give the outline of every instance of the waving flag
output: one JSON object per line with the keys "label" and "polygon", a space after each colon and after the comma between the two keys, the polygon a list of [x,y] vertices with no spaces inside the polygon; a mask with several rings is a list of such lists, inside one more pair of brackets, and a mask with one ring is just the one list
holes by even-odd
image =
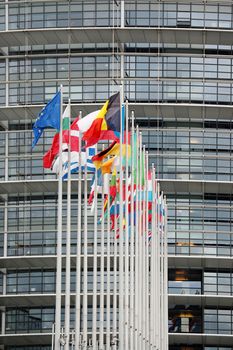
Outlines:
{"label": "waving flag", "polygon": [[97,143],[100,139],[101,131],[105,131],[110,130],[114,131],[119,138],[120,130],[120,121],[121,117],[120,106],[120,93],[115,93],[117,94],[113,95],[107,100],[102,108],[96,116],[93,121],[91,125],[84,134],[83,138],[86,142],[86,146],[88,147]]}
{"label": "waving flag", "polygon": [[[59,132],[54,135],[53,141],[51,147],[43,157],[43,167],[46,168],[51,168],[51,167],[56,156],[59,152]],[[62,122],[63,136],[62,134],[63,140],[62,149],[64,150],[68,149],[69,137],[69,125],[70,109],[70,105],[68,105],[65,110],[63,114]],[[74,148],[70,150],[79,150]],[[77,144],[79,144],[78,139],[77,140]]]}
{"label": "waving flag", "polygon": [[60,128],[60,121],[61,99],[61,92],[59,91],[53,98],[53,99],[49,101],[47,105],[43,108],[35,122],[33,126],[34,139],[32,144],[32,148],[34,148],[42,134],[44,129],[47,128],[53,128],[58,130],[59,132]]}
{"label": "waving flag", "polygon": [[[92,161],[92,158],[96,151],[96,147],[91,147],[84,151],[80,152],[72,151],[70,153],[70,169],[71,173],[77,173],[79,170],[81,164],[81,170],[85,170],[85,167],[87,167],[87,171],[90,172],[95,172],[95,167]],[[63,163],[62,170],[63,168],[62,175],[63,179],[66,179],[68,175],[69,167],[69,158],[68,151],[63,151],[62,154],[62,165]],[[52,167],[53,172],[58,174],[59,172],[59,158],[58,156]],[[79,156],[80,153],[80,158]]]}

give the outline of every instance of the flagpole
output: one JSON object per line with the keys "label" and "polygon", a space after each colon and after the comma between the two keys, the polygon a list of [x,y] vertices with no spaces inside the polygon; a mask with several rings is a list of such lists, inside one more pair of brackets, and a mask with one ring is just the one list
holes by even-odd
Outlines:
{"label": "flagpole", "polygon": [[98,233],[97,226],[97,214],[98,216],[97,209],[97,169],[95,170],[94,195],[94,235],[93,239],[94,243],[93,262],[93,307],[92,328],[92,341],[93,349],[97,348],[96,347],[96,333],[97,323],[96,325],[97,317],[97,237]]}
{"label": "flagpole", "polygon": [[165,340],[166,338],[165,346],[165,350],[168,350],[168,307],[168,247],[167,228],[167,207],[166,196],[164,199],[165,217],[164,216],[165,223],[164,227],[165,241],[165,274],[164,278],[165,282],[165,313],[164,311],[165,317],[164,327],[165,335]]}
{"label": "flagpole", "polygon": [[119,207],[120,205],[119,211],[120,209],[119,218],[119,350],[125,350],[124,337],[124,268],[123,251],[124,247],[123,226],[123,176],[122,157],[122,153],[123,131],[123,112],[124,114],[123,105],[123,86],[121,86],[120,97],[121,118],[120,123],[120,200]]}
{"label": "flagpole", "polygon": [[[80,295],[81,273],[81,242],[82,238],[81,225],[82,201],[82,172],[80,164],[79,163],[78,185],[78,203],[77,234],[77,240],[76,263],[76,285],[75,308],[75,350],[80,350]],[[81,158],[81,144],[82,136],[80,131],[79,136],[79,161]],[[82,116],[82,113],[80,110],[80,120]]]}
{"label": "flagpole", "polygon": [[[113,300],[113,345],[113,349],[116,350],[118,345],[117,336],[117,296],[119,292],[119,282],[118,263],[118,248],[119,246],[116,238],[117,232],[117,222],[116,218],[117,214],[116,211],[117,201],[116,196],[113,202],[114,208],[114,222],[115,220],[114,227],[114,259],[113,263],[114,269],[114,281]],[[119,335],[118,338],[119,340]]]}
{"label": "flagpole", "polygon": [[148,347],[149,343],[149,246],[148,248],[149,240],[149,232],[148,228],[149,228],[148,204],[149,188],[148,189],[149,183],[149,179],[148,158],[148,154],[147,150],[145,154],[145,158],[146,186],[146,195],[145,204],[146,202],[145,217],[146,220],[145,225],[145,234],[146,238],[145,245],[145,331],[146,347]]}
{"label": "flagpole", "polygon": [[[142,187],[141,192],[142,196],[141,201],[142,215],[142,221],[141,226],[142,224],[141,241],[142,262],[141,265],[141,284],[142,288],[141,303],[141,317],[142,323],[141,321],[142,329],[142,350],[145,350],[145,182],[143,187],[143,181],[142,183]],[[142,156],[143,162],[142,160],[142,165],[145,165],[144,158],[145,160],[145,147],[143,144],[142,149]],[[141,171],[143,175],[144,179],[144,183],[145,181],[145,167],[141,166]],[[141,136],[142,138],[142,133]]]}
{"label": "flagpole", "polygon": [[157,189],[156,187],[154,166],[152,163],[152,211],[151,234],[151,251],[150,266],[151,266],[150,270],[151,274],[150,273],[151,278],[150,293],[150,344],[153,349],[156,345],[155,339],[156,333],[156,328],[155,330],[156,324],[155,312],[156,306],[157,290],[155,280],[156,282],[156,271],[155,266],[156,260],[155,262],[156,256],[156,239],[157,241],[156,232],[156,193]]}
{"label": "flagpole", "polygon": [[108,174],[107,191],[107,196],[108,200],[107,205],[107,250],[107,294],[106,299],[107,297],[106,303],[107,307],[106,318],[107,322],[106,333],[106,350],[110,350],[110,212],[109,214],[110,208],[110,200],[109,181],[109,176]]}
{"label": "flagpole", "polygon": [[142,287],[142,171],[143,173],[142,166],[142,135],[140,131],[139,133],[139,213],[138,211],[139,219],[139,254],[138,258],[139,268],[139,282],[138,286],[139,292],[139,350],[143,349],[142,345],[143,341],[142,332],[142,315],[143,311],[142,306],[142,292],[143,294]]}
{"label": "flagpole", "polygon": [[160,201],[159,205],[160,205],[159,209],[159,213],[160,223],[159,232],[161,243],[161,254],[160,252],[161,260],[161,276],[160,280],[161,288],[161,322],[160,326],[161,342],[161,349],[164,350],[164,333],[163,329],[164,323],[163,325],[164,319],[164,275],[164,245],[163,226],[163,222],[161,219],[161,213],[162,201],[163,193],[161,193],[160,197]]}
{"label": "flagpole", "polygon": [[134,349],[134,325],[135,327],[134,320],[134,286],[135,280],[134,276],[135,272],[134,255],[134,246],[135,242],[134,237],[134,202],[134,175],[135,169],[134,158],[135,156],[134,151],[135,153],[134,144],[134,113],[132,110],[131,117],[131,183],[130,206],[130,259],[130,349]]}
{"label": "flagpole", "polygon": [[104,233],[105,235],[104,228],[104,196],[105,190],[104,192],[105,186],[105,175],[103,175],[102,195],[101,196],[101,218],[102,216],[101,223],[101,247],[100,268],[100,329],[99,342],[100,350],[104,349],[104,337],[103,333],[104,329],[104,271]]}
{"label": "flagpole", "polygon": [[159,223],[160,225],[159,210],[159,199],[160,187],[158,183],[157,198],[157,213],[156,217],[157,219],[156,224],[157,236],[156,234],[157,240],[157,260],[156,264],[157,270],[157,282],[156,284],[158,289],[157,308],[158,311],[156,312],[155,310],[155,314],[157,319],[157,346],[159,349],[160,345],[161,337],[160,331],[160,327],[161,319],[160,321],[161,313],[161,305],[160,301],[161,293],[161,281],[160,283],[161,277],[161,262],[160,255],[161,253],[160,238]]}
{"label": "flagpole", "polygon": [[[134,326],[134,340],[135,350],[139,350],[139,264],[138,260],[139,250],[139,233],[140,232],[135,232],[135,283],[135,310],[134,319],[135,317]],[[137,144],[136,151],[136,207],[135,220],[137,231],[138,231],[139,219],[139,195],[138,191],[139,179],[139,170],[138,163],[139,151],[138,142],[139,136],[138,125],[136,128],[136,140]]]}
{"label": "flagpole", "polygon": [[69,350],[70,325],[70,275],[71,271],[70,262],[71,256],[70,258],[71,240],[71,163],[71,137],[70,132],[71,134],[70,125],[70,100],[69,98],[68,106],[69,110],[68,111],[69,119],[68,117],[69,122],[68,147],[68,168],[67,191],[67,221],[66,244],[66,272],[65,283],[66,287],[65,292],[65,335],[66,337],[65,350]]}
{"label": "flagpole", "polygon": [[[85,350],[87,346],[87,292],[87,277],[88,269],[87,248],[87,234],[88,236],[87,227],[87,162],[85,162],[84,173],[84,193],[83,197],[84,203],[84,220],[83,241],[83,301],[82,305],[83,309],[83,344]],[[80,157],[79,162],[79,168],[82,168],[82,160]],[[85,151],[86,153],[86,160],[87,158],[87,151]],[[82,157],[82,153],[80,152],[81,153],[81,157]]]}
{"label": "flagpole", "polygon": [[128,166],[129,164],[128,159],[129,155],[128,148],[128,102],[126,99],[125,109],[126,137],[125,143],[126,143],[125,166],[125,301],[124,305],[125,317],[125,350],[128,350],[129,340],[128,333],[129,335],[129,222],[128,199],[129,193],[128,189],[129,183],[128,179],[129,175],[129,171]]}
{"label": "flagpole", "polygon": [[63,103],[63,88],[61,84],[60,89],[61,96],[60,107],[60,119],[59,142],[59,167],[58,190],[58,199],[57,222],[57,246],[56,279],[56,299],[55,320],[55,350],[60,350],[60,342],[61,320],[61,299],[62,267],[62,125]]}

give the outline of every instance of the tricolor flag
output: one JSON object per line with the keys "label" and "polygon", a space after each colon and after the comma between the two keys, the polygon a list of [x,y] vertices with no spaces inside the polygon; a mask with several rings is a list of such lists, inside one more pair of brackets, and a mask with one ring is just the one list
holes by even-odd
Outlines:
{"label": "tricolor flag", "polygon": [[[120,164],[119,158],[120,152],[120,143],[114,142],[110,145],[110,146],[101,152],[94,156],[92,160],[96,167],[98,169],[102,168],[102,169],[106,168],[101,172],[106,173],[110,173],[113,169],[115,167]],[[124,166],[127,149],[128,147],[128,157],[132,156],[131,155],[131,147],[130,145],[122,144],[122,162]],[[114,156],[108,160],[104,162],[102,161],[109,156]]]}
{"label": "tricolor flag", "polygon": [[88,147],[97,143],[100,139],[102,131],[109,131],[109,130],[113,131],[118,139],[120,135],[121,119],[120,93],[119,92],[113,95],[107,100],[102,108],[93,120],[89,128],[85,132],[83,138],[86,142],[86,146]]}
{"label": "tricolor flag", "polygon": [[47,128],[53,128],[59,131],[60,129],[60,122],[61,100],[61,92],[59,91],[53,98],[53,99],[49,101],[47,105],[43,108],[35,122],[33,126],[34,139],[32,144],[32,148],[34,148],[42,134],[44,129]]}

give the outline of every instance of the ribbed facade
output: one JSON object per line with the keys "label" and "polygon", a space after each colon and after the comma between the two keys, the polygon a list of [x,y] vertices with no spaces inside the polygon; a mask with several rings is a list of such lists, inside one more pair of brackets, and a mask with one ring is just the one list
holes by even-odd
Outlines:
{"label": "ribbed facade", "polygon": [[[0,247],[0,348],[6,350],[47,350],[51,348],[52,328],[55,319],[57,200],[57,176],[42,168],[42,156],[49,148],[54,132],[46,131],[43,139],[32,152],[32,124],[41,108],[52,98],[61,83],[64,87],[64,102],[71,98],[72,116],[76,117],[81,109],[84,115],[100,106],[122,83],[130,111],[135,111],[136,122],[140,127],[149,155],[150,162],[155,164],[157,174],[168,203],[169,301],[169,350],[233,350],[233,238],[232,234],[233,168],[233,124],[233,8],[232,1],[208,1],[124,0],[16,1],[4,0],[0,4]],[[77,204],[74,197],[72,201],[72,227],[71,268],[75,269]],[[91,268],[93,242],[91,237],[88,241],[87,259],[89,264],[87,292],[91,299],[93,288],[93,272]],[[71,327],[74,320],[75,282],[75,270],[71,274]],[[115,294],[111,278],[110,288],[111,302]],[[117,349],[112,339],[105,349]],[[89,333],[91,334],[91,315],[87,314]],[[100,292],[99,275],[97,270],[97,293]],[[83,349],[92,349],[85,344]]]}

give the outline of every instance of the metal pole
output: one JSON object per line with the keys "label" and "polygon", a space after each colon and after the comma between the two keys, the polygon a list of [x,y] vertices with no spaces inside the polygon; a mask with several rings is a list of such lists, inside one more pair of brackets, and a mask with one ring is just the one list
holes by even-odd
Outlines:
{"label": "metal pole", "polygon": [[65,281],[66,285],[65,292],[65,338],[66,336],[65,350],[69,350],[70,323],[70,283],[71,265],[70,267],[71,261],[70,252],[71,246],[70,248],[71,242],[71,163],[71,137],[70,132],[71,134],[70,125],[70,98],[69,101],[68,107],[69,125],[68,148],[68,168],[67,191],[67,221],[66,244],[66,274]]}
{"label": "metal pole", "polygon": [[124,262],[123,251],[124,247],[123,226],[123,175],[122,158],[123,126],[122,119],[124,111],[123,108],[123,88],[121,85],[121,92],[120,90],[121,97],[121,101],[120,105],[121,111],[120,136],[121,134],[120,141],[120,190],[119,188],[120,196],[120,201],[119,206],[120,204],[119,221],[119,350],[125,350],[124,337]]}
{"label": "metal pole", "polygon": [[128,350],[129,341],[128,337],[129,325],[129,221],[128,214],[129,216],[128,207],[128,199],[129,193],[128,189],[129,185],[128,176],[129,178],[128,161],[129,154],[128,149],[128,101],[126,101],[125,108],[126,138],[126,150],[125,157],[126,155],[125,168],[125,303],[124,307],[125,319],[124,327],[125,327],[124,333],[125,339],[125,350]]}
{"label": "metal pole", "polygon": [[135,325],[134,321],[135,303],[134,305],[135,287],[135,270],[134,255],[135,249],[134,244],[135,246],[135,240],[134,236],[136,232],[135,228],[134,230],[135,225],[134,220],[134,209],[135,211],[134,204],[134,181],[135,163],[134,165],[135,160],[134,131],[134,112],[132,112],[131,117],[131,190],[130,188],[131,193],[130,198],[130,215],[131,213],[130,220],[130,322],[129,320],[130,328],[130,350],[135,348],[134,347],[134,329]]}
{"label": "metal pole", "polygon": [[138,344],[139,340],[138,334],[139,336],[139,264],[138,260],[139,252],[139,234],[138,230],[139,220],[139,193],[138,189],[139,183],[139,169],[138,165],[139,149],[138,144],[139,134],[138,125],[136,128],[136,140],[137,144],[136,151],[136,209],[135,222],[137,230],[136,234],[135,235],[135,295],[135,299],[134,306],[135,304],[134,319],[134,340],[135,350],[139,348]]}
{"label": "metal pole", "polygon": [[100,350],[104,350],[104,334],[103,336],[104,330],[104,272],[105,274],[104,267],[104,237],[105,233],[104,226],[104,198],[105,176],[107,175],[103,175],[102,195],[101,198],[101,209],[102,207],[101,213],[102,217],[101,226],[101,248],[100,269],[100,327],[99,344]]}
{"label": "metal pole", "polygon": [[[76,264],[76,287],[75,310],[75,350],[80,350],[80,314],[81,310],[80,305],[80,295],[81,273],[81,246],[82,234],[81,229],[82,199],[82,175],[81,166],[79,166],[78,185],[78,203],[77,234],[77,241]],[[82,136],[80,131],[79,138],[79,159],[81,159],[81,140]],[[82,116],[82,113],[80,110],[80,120]]]}
{"label": "metal pole", "polygon": [[97,170],[95,170],[94,195],[94,236],[93,238],[94,242],[93,263],[93,306],[92,327],[92,339],[93,349],[97,348],[96,347],[96,333],[97,323],[96,325],[97,317],[97,237],[98,233],[97,226],[97,214],[98,216],[97,207]]}
{"label": "metal pole", "polygon": [[[84,173],[84,194],[83,198],[84,202],[84,221],[83,242],[83,249],[84,247],[83,254],[83,340],[84,350],[87,348],[87,306],[88,308],[87,301],[87,278],[88,268],[87,247],[87,240],[88,236],[87,223],[87,163],[85,164]],[[80,158],[79,160],[79,168],[83,167],[82,166],[82,162]],[[87,152],[86,150],[86,154],[87,156]]]}
{"label": "metal pole", "polygon": [[61,299],[62,267],[62,190],[63,192],[62,185],[62,126],[63,104],[63,88],[61,84],[60,89],[61,96],[60,107],[60,121],[59,144],[59,160],[58,195],[58,199],[57,222],[57,254],[56,277],[56,298],[55,321],[55,350],[60,350],[60,341],[61,319]]}

